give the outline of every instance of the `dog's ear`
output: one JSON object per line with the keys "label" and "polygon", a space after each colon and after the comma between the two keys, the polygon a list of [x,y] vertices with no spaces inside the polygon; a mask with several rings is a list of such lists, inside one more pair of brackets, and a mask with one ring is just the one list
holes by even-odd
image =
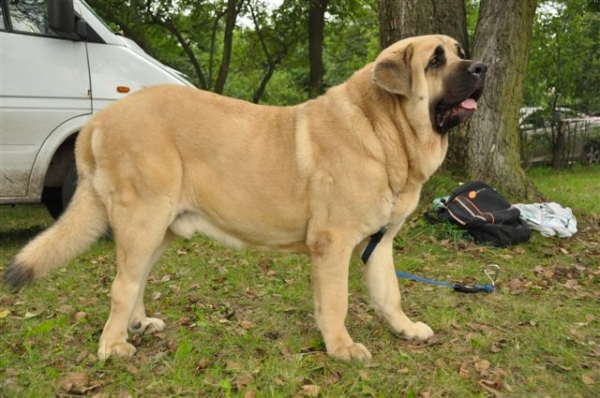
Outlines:
{"label": "dog's ear", "polygon": [[413,46],[410,44],[403,49],[404,50],[391,52],[387,54],[382,54],[375,62],[373,73],[373,82],[383,89],[389,92],[406,96],[410,93],[412,86],[411,60],[413,55]]}

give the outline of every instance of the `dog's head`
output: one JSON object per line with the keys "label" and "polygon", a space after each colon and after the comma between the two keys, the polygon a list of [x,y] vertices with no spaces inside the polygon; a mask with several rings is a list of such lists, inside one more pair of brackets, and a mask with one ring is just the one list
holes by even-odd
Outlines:
{"label": "dog's head", "polygon": [[433,130],[441,134],[446,132],[469,118],[477,107],[477,101],[482,94],[487,66],[480,62],[465,59],[465,52],[454,39],[441,35],[414,37],[400,41],[385,49],[376,60],[373,69],[373,80],[376,85],[388,92],[401,97],[401,101],[408,101],[412,109],[417,109],[420,114],[427,111]]}

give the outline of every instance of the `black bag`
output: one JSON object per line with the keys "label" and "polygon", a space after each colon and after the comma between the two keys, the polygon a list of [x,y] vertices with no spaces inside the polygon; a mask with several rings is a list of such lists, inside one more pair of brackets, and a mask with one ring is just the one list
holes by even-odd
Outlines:
{"label": "black bag", "polygon": [[474,181],[458,187],[445,202],[445,208],[438,211],[438,218],[445,219],[467,230],[476,243],[493,245],[501,247],[528,241],[531,235],[531,230],[524,221],[520,219],[520,211],[514,207],[492,187],[480,181]]}

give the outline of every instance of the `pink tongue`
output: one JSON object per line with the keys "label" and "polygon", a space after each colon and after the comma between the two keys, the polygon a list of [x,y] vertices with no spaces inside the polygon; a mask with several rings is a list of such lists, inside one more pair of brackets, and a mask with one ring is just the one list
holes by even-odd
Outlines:
{"label": "pink tongue", "polygon": [[477,109],[477,103],[474,99],[470,98],[465,100],[459,105],[459,106],[464,109],[472,110]]}

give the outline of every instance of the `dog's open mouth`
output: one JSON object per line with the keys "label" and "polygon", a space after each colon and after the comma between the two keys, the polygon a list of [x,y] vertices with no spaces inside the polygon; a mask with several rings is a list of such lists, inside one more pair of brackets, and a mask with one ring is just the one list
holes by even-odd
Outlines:
{"label": "dog's open mouth", "polygon": [[477,101],[481,95],[481,91],[477,91],[467,98],[458,104],[448,105],[442,102],[438,103],[435,109],[435,123],[438,130],[445,132],[453,128],[462,123],[472,116],[477,108]]}

